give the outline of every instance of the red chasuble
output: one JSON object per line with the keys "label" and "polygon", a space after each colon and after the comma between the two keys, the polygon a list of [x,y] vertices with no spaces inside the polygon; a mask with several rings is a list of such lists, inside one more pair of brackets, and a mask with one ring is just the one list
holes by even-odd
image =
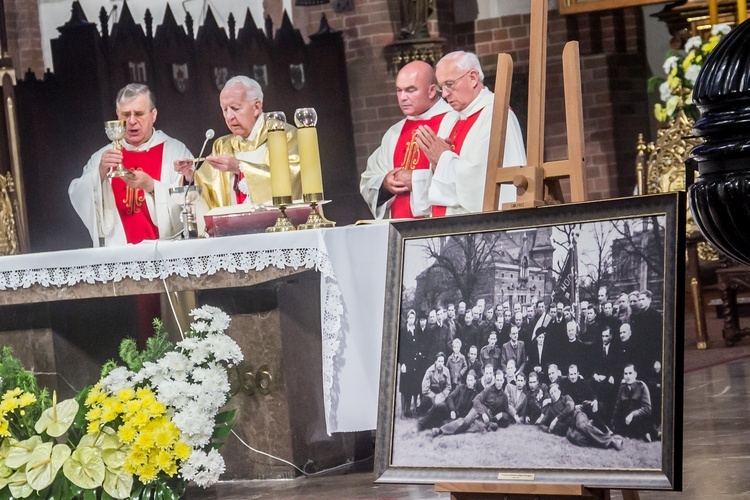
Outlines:
{"label": "red chasuble", "polygon": [[[144,191],[130,188],[122,179],[114,178],[111,183],[114,194],[116,206],[122,222],[127,242],[135,244],[148,239],[159,239],[158,227],[152,221],[146,204]],[[141,170],[147,173],[156,181],[160,181],[164,143],[163,143],[142,152],[123,150],[123,166],[130,170]]]}
{"label": "red chasuble", "polygon": [[[414,138],[416,133],[416,129],[421,125],[425,125],[429,127],[434,131],[438,130],[440,124],[446,113],[443,113],[426,120],[406,120],[398,139],[394,153],[393,162],[394,168],[399,168],[412,170],[419,169],[426,169],[430,167],[429,161],[426,156],[420,150]],[[390,209],[392,218],[414,218],[410,204],[410,193],[395,196],[395,198]]]}
{"label": "red chasuble", "polygon": [[[459,120],[454,126],[448,138],[448,141],[451,146],[451,150],[460,155],[462,147],[468,133],[477,120],[482,110],[479,110],[465,119]],[[438,217],[446,215],[446,207],[444,206],[432,205],[432,217]]]}

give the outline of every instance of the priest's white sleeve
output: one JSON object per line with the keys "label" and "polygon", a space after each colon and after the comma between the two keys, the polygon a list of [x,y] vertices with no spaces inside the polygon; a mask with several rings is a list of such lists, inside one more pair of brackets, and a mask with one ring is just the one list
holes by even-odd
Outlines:
{"label": "priest's white sleeve", "polygon": [[68,193],[73,207],[88,230],[94,247],[100,247],[100,238],[104,239],[107,244],[126,244],[124,231],[119,221],[119,215],[115,206],[113,193],[108,179],[101,180],[98,167],[103,152],[112,146],[106,146],[92,155],[83,170],[81,177],[73,180],[69,186]]}
{"label": "priest's white sleeve", "polygon": [[[430,184],[429,199],[433,205],[443,205],[447,207],[447,214],[482,212],[493,106],[486,106],[466,137],[461,149],[461,156],[451,151],[444,152],[440,157]],[[503,166],[525,165],[526,159],[520,127],[515,116],[511,111],[508,116],[508,129],[506,135],[506,143]],[[516,201],[515,188],[511,185],[501,187],[500,203]]]}
{"label": "priest's white sleeve", "polygon": [[386,131],[379,147],[368,157],[366,170],[362,173],[360,183],[360,193],[376,219],[381,219],[389,216],[390,208],[396,195],[390,197],[387,201],[378,206],[378,202],[383,181],[385,177],[393,168],[393,158],[399,135],[405,120],[401,120]]}

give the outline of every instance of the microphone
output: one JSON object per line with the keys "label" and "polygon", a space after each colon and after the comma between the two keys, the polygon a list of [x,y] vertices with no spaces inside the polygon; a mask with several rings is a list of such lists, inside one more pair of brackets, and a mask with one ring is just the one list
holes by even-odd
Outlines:
{"label": "microphone", "polygon": [[195,174],[205,160],[203,154],[208,141],[214,137],[215,133],[213,129],[210,128],[205,131],[205,139],[199,154],[198,159],[194,165],[193,176],[190,182],[189,182],[185,191],[184,200],[183,206],[186,206],[188,194],[191,186],[195,185]]}

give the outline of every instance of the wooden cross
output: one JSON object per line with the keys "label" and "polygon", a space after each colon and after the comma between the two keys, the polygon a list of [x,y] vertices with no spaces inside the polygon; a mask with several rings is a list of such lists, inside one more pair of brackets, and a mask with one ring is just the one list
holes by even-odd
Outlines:
{"label": "wooden cross", "polygon": [[517,191],[517,202],[503,204],[502,210],[533,207],[544,205],[544,185],[555,199],[563,200],[559,182],[563,178],[570,178],[571,201],[578,202],[587,199],[579,49],[578,42],[572,41],[565,45],[563,53],[563,71],[568,159],[544,163],[544,142],[548,0],[532,0],[531,5],[527,143],[527,166],[502,167],[503,162],[513,68],[512,58],[507,54],[499,54],[498,59],[493,113],[483,207],[484,211],[498,210],[501,184],[513,184]]}

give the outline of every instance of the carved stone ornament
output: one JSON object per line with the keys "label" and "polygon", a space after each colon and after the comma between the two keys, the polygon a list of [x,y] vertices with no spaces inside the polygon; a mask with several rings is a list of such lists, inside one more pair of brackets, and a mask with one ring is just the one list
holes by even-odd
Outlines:
{"label": "carved stone ornament", "polygon": [[227,67],[213,67],[213,77],[214,83],[217,89],[217,90],[221,91],[224,87],[226,83],[229,78],[229,71]]}
{"label": "carved stone ornament", "polygon": [[174,86],[177,91],[184,94],[187,90],[189,77],[188,68],[188,63],[180,64],[172,63],[172,73]]}
{"label": "carved stone ornament", "polygon": [[147,83],[147,76],[146,63],[143,61],[128,61],[128,70],[130,79],[130,83]]}
{"label": "carved stone ornament", "polygon": [[304,63],[298,64],[290,64],[290,76],[293,87],[298,91],[302,90],[305,84]]}
{"label": "carved stone ornament", "polygon": [[253,79],[255,80],[264,88],[268,86],[268,76],[267,65],[253,65]]}
{"label": "carved stone ornament", "polygon": [[385,47],[385,52],[389,68],[396,72],[412,61],[423,61],[433,66],[443,57],[443,46],[446,40],[437,38],[418,41],[416,40],[399,40]]}
{"label": "carved stone ornament", "polygon": [[7,172],[6,176],[0,175],[0,255],[10,255],[18,253],[18,242],[16,233],[14,212],[13,211],[13,204],[11,200],[11,194],[14,190],[14,183],[11,174]]}

